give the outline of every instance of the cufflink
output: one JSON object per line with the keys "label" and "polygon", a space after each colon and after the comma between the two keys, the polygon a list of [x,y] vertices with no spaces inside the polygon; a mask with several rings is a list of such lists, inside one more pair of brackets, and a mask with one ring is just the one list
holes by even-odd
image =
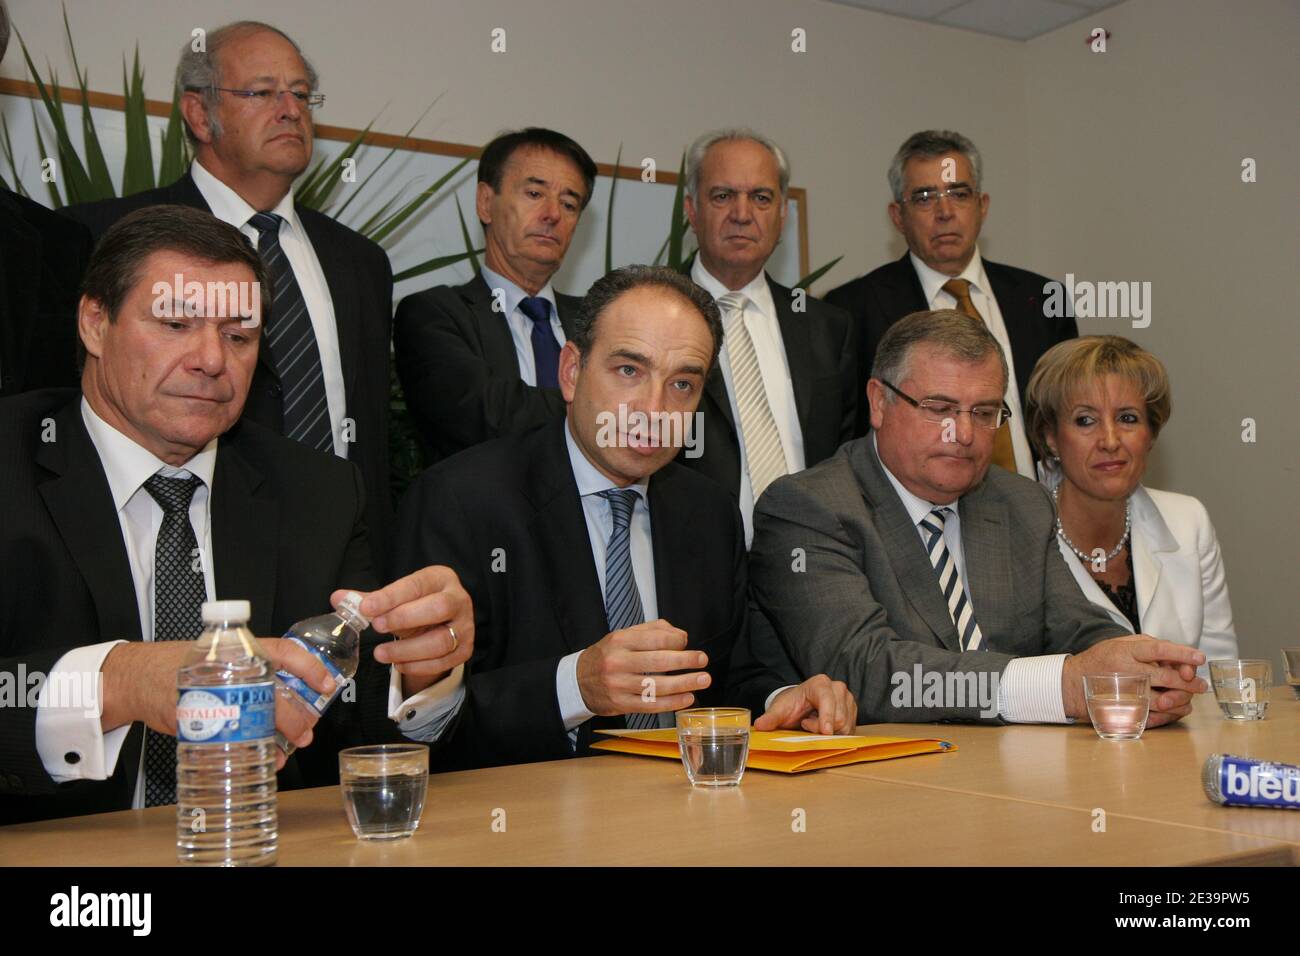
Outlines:
{"label": "cufflink", "polygon": [[75,765],[80,762],[81,756],[78,752],[72,751],[64,754],[64,759],[66,763]]}
{"label": "cufflink", "polygon": [[409,721],[414,719],[416,715],[416,711],[413,709],[407,711],[405,719]]}

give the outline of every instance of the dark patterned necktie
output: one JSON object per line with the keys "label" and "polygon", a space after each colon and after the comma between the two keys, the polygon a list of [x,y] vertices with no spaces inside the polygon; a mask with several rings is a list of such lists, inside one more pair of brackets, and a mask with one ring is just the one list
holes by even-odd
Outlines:
{"label": "dark patterned necktie", "polygon": [[536,381],[537,387],[550,388],[558,388],[558,364],[561,348],[556,339],[551,323],[550,301],[540,297],[526,297],[519,302],[519,310],[532,321],[531,341],[535,364]]}
{"label": "dark patterned necktie", "polygon": [[[195,640],[201,631],[201,607],[206,597],[206,587],[196,538],[189,516],[191,500],[201,481],[198,477],[170,478],[154,474],[143,486],[165,512],[155,546],[154,599],[154,641]],[[146,806],[174,804],[176,799],[177,738],[146,728],[145,755]]]}
{"label": "dark patterned necktie", "polygon": [[320,451],[332,452],[334,446],[319,348],[301,290],[279,240],[279,229],[283,218],[276,214],[258,212],[248,220],[259,233],[258,251],[266,267],[273,290],[271,322],[274,327],[265,329],[264,346],[269,349],[282,391],[284,435]]}
{"label": "dark patterned necktie", "polygon": [[[606,556],[605,597],[609,632],[631,627],[645,622],[643,607],[636,581],[630,553],[630,523],[639,495],[637,491],[630,489],[611,489],[597,493],[609,502],[612,519],[612,532],[608,543]],[[627,728],[633,730],[650,729],[658,726],[658,715],[653,713],[630,713],[625,716]]]}

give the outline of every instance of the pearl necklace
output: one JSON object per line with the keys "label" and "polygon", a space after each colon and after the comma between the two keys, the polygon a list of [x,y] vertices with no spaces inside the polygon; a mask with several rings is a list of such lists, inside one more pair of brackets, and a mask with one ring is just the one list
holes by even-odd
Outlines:
{"label": "pearl necklace", "polygon": [[[1059,506],[1059,484],[1053,490],[1052,494],[1057,513],[1055,524],[1056,534],[1087,567],[1091,567],[1095,558],[1076,547],[1066,533],[1061,522]],[[1131,529],[1131,502],[1126,498],[1125,521],[1125,526],[1123,534],[1120,540],[1113,550],[1102,559],[1103,564],[1108,563],[1120,553],[1128,541]]]}

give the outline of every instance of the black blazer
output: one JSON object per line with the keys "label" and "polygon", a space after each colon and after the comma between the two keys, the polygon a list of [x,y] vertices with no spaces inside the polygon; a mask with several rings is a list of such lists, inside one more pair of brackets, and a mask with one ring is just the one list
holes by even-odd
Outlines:
{"label": "black blazer", "polygon": [[[296,210],[320,263],[333,304],[344,384],[346,413],[355,423],[355,441],[349,446],[349,458],[361,468],[367,496],[366,517],[376,569],[382,574],[388,565],[392,507],[389,472],[390,347],[393,279],[388,256],[381,247],[324,214],[298,206]],[[97,241],[108,228],[127,213],[152,205],[175,204],[211,211],[188,172],[171,185],[121,198],[68,207],[61,212],[87,225]],[[243,416],[283,433],[283,407],[281,387],[268,349],[261,349]]]}
{"label": "black blazer", "polygon": [[[76,647],[118,639],[141,640],[141,629],[127,552],[105,472],[81,416],[79,391],[61,389],[32,392],[0,401],[0,496],[8,510],[0,535],[0,671],[47,672],[64,653]],[[363,516],[363,494],[357,466],[290,441],[252,422],[243,422],[220,438],[210,502],[216,597],[251,600],[251,628],[258,636],[278,636],[297,620],[327,612],[329,594],[338,587],[369,589],[375,585]],[[35,707],[0,707],[0,823],[130,808],[144,727],[133,724],[111,779],[57,784],[48,775],[35,748]],[[372,649],[378,638],[368,631],[361,655],[355,703],[339,698],[316,727],[313,745],[297,752],[280,775],[281,787],[329,784],[337,779],[337,749],[354,743],[403,739],[387,715],[388,668],[374,662]]]}
{"label": "black blazer", "polygon": [[[556,695],[556,669],[562,657],[590,646],[609,632],[603,597],[560,419],[525,433],[484,443],[430,468],[412,486],[399,509],[397,563],[402,570],[436,562],[454,566],[473,599],[476,623],[475,647],[460,724],[447,748],[458,755],[452,766],[484,766],[562,758],[572,755]],[[756,665],[747,648],[746,555],[739,511],[722,489],[672,462],[649,479],[649,497],[658,615],[688,633],[689,647],[707,652],[713,685],[696,695],[697,705],[735,704],[749,707],[757,718],[769,693],[786,681]],[[577,755],[587,755],[594,728],[615,725],[610,719],[595,718],[580,726]]]}
{"label": "black blazer", "polygon": [[[827,293],[824,300],[848,311],[857,327],[861,355],[857,370],[859,391],[864,393],[878,345],[885,332],[893,323],[911,313],[928,309],[929,305],[909,254],[905,253],[900,259],[882,266]],[[1037,361],[1052,345],[1079,335],[1074,316],[1052,317],[1043,313],[1044,286],[1050,279],[1019,268],[984,260],[984,268],[1007,330],[1018,385],[1022,394]],[[869,409],[863,400],[863,434]]]}
{"label": "black blazer", "polygon": [[[798,420],[803,438],[806,468],[831,456],[842,443],[856,436],[862,399],[856,376],[855,360],[857,352],[856,332],[848,314],[808,295],[803,313],[794,312],[791,290],[766,277],[774,302],[791,378]],[[678,461],[716,480],[738,501],[740,486],[740,447],[721,369],[716,362],[707,377],[700,407],[703,425],[703,454],[695,458],[687,457],[684,450]]]}
{"label": "black blazer", "polygon": [[40,388],[77,385],[80,377],[76,362],[77,310],[83,273],[92,247],[91,235],[83,226],[58,215],[38,203],[0,188],[0,397]]}
{"label": "black blazer", "polygon": [[[402,389],[431,462],[492,439],[518,433],[565,414],[565,406],[559,390],[526,385],[521,379],[517,355],[506,316],[492,309],[493,294],[481,274],[457,287],[443,285],[408,296],[399,303],[394,322],[394,352]],[[581,298],[555,293],[558,317],[567,337],[572,337],[574,320]]]}

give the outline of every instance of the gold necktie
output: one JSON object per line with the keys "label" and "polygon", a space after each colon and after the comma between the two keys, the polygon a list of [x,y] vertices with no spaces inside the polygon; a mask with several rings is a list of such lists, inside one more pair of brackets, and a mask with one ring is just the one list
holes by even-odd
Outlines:
{"label": "gold necktie", "polygon": [[[993,463],[1013,473],[1017,472],[1014,450],[1010,433],[1009,422],[1003,422],[995,433],[992,458]],[[964,279],[956,278],[947,281],[941,288],[956,299],[959,311],[984,323],[983,318],[974,305],[969,292],[970,282]]]}

